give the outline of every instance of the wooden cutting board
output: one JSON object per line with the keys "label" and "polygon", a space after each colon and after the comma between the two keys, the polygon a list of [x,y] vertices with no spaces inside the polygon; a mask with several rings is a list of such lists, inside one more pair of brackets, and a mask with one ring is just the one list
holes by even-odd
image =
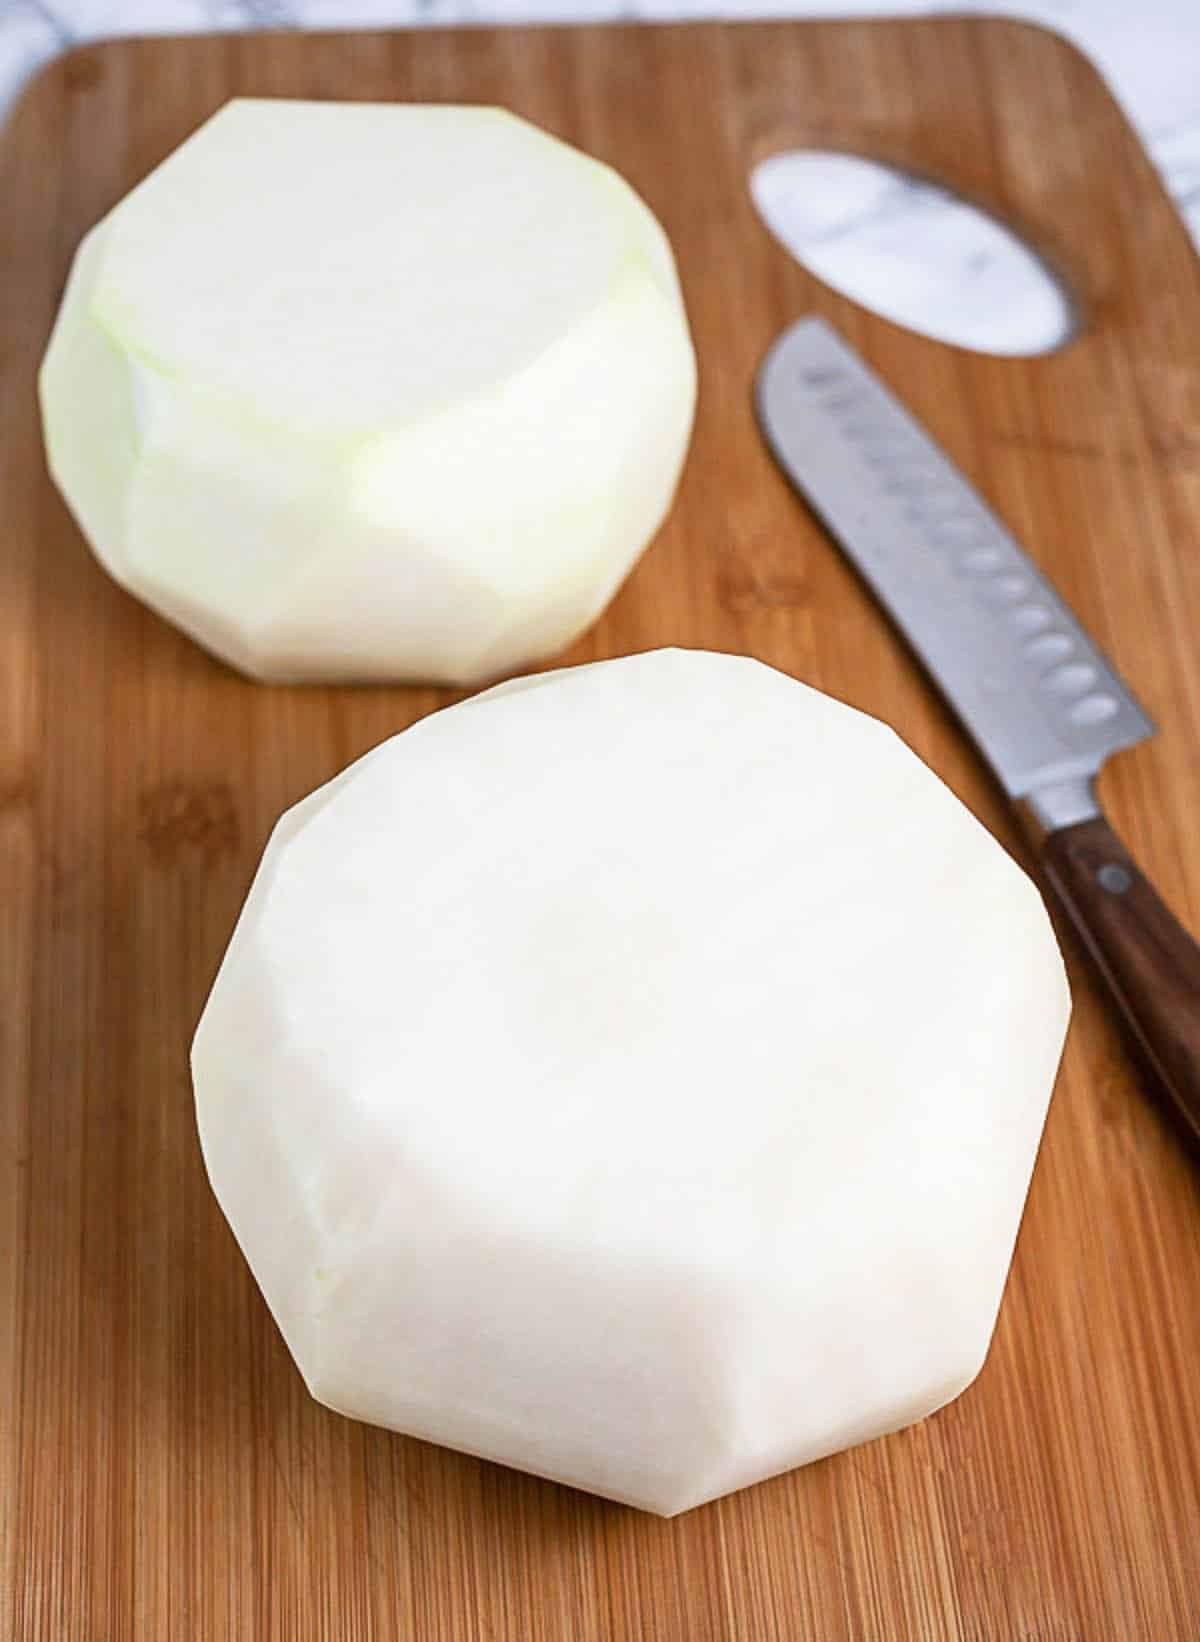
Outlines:
{"label": "wooden cutting board", "polygon": [[[668,642],[749,652],[889,720],[1015,851],[1022,847],[1007,810],[902,647],[765,455],[750,415],[750,377],[772,335],[805,310],[826,313],[909,402],[1018,532],[1135,685],[1163,730],[1104,777],[1111,815],[1184,918],[1200,917],[1200,267],[1155,175],[1095,71],[1061,38],[1007,21],[932,21],[191,39],[89,46],[52,66],[26,95],[0,140],[0,1421],[0,1630],[11,1639],[403,1639],[415,1642],[769,1642],[773,1639],[1168,1639],[1200,1636],[1200,1178],[1144,1099],[1073,952],[1076,1016],[993,1349],[977,1386],[929,1422],[667,1522],[340,1418],[310,1402],[206,1186],[192,1121],[188,1041],[269,828],[281,809],[368,747],[449,699],[432,689],[261,689],[233,675],[119,591],[99,572],[44,474],[33,379],[73,249],[85,228],[231,93],[504,102],[619,166],[659,212],[676,246],[702,365],[701,414],[674,516],[607,615],[565,659],[577,662]],[[758,222],[745,185],[754,160],[796,142],[849,148],[934,175],[1021,225],[1074,285],[1087,330],[1061,354],[1025,362],[975,357],[877,321],[803,273]]]}

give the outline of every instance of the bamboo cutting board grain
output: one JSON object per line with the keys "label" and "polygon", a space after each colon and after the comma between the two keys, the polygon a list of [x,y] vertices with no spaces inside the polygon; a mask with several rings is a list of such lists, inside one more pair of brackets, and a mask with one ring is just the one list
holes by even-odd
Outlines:
{"label": "bamboo cutting board grain", "polygon": [[[1163,733],[1113,764],[1104,795],[1114,819],[1185,920],[1200,921],[1200,268],[1156,178],[1097,75],[1063,40],[1022,24],[937,21],[190,39],[91,46],[55,64],[27,94],[0,140],[0,1212],[0,1634],[15,1642],[318,1639],[424,1642],[824,1642],[907,1639],[1158,1642],[1200,1636],[1200,1192],[1197,1175],[1147,1104],[1073,954],[1076,1016],[992,1353],[980,1381],[955,1406],[910,1430],[667,1522],[334,1416],[309,1401],[206,1186],[193,1129],[187,1043],[267,832],[281,809],[368,747],[448,699],[433,690],[260,689],[234,676],[118,591],[94,564],[43,473],[33,378],[74,246],[88,225],[231,93],[501,101],[620,166],[659,212],[676,246],[702,364],[701,414],[675,515],[607,616],[565,659],[573,662],[669,642],[748,651],[888,719],[1014,850],[1022,848],[1004,806],[903,649],[760,447],[750,412],[750,377],[772,335],[807,309],[827,314],[910,404],[1021,536],[1144,697]],[[796,141],[844,147],[930,172],[1018,222],[1074,282],[1088,329],[1059,355],[1030,361],[983,359],[906,334],[839,299],[793,264],[756,219],[745,182],[754,160]]]}

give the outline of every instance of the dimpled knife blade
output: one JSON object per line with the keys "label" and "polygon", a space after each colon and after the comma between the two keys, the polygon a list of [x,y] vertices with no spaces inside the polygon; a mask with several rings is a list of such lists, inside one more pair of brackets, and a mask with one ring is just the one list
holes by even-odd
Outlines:
{"label": "dimpled knife blade", "polygon": [[1063,825],[1096,813],[1089,786],[1107,756],[1152,734],[1154,726],[1116,672],[1023,549],[908,411],[823,320],[809,317],[782,334],[765,358],[756,384],[759,419],[776,459],[849,556],[935,680],[1012,799],[1026,800],[1052,824]]}
{"label": "dimpled knife blade", "polygon": [[1097,979],[1136,1045],[1151,1086],[1165,1096],[1200,1158],[1200,948],[1159,897],[1101,813],[1094,782],[1107,756],[1151,736],[1154,727],[1123,681],[1014,538],[917,422],[826,323],[810,317],[783,333],[766,356],[757,381],[758,412],[765,436],[782,468],[830,530],[923,662],[1010,796],[1037,826],[1040,866],[1094,963]]}

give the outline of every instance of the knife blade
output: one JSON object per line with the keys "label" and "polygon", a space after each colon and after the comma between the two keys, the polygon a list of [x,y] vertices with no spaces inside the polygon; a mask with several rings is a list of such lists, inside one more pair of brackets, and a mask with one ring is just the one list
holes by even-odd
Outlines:
{"label": "knife blade", "polygon": [[1170,913],[1103,818],[1094,783],[1107,757],[1152,735],[1155,727],[1122,678],[1023,548],[916,419],[826,322],[811,316],[788,328],[771,347],[758,373],[756,403],[762,431],[778,463],[829,530],[908,641],[1003,787],[1039,832],[1042,866],[1154,1080],[1193,1139],[1200,1142],[1200,949]]}

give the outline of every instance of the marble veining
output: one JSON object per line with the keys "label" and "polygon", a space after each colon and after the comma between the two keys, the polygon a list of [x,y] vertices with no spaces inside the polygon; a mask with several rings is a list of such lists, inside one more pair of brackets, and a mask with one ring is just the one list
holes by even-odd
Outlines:
{"label": "marble veining", "polygon": [[808,270],[842,293],[890,319],[938,339],[1000,355],[1040,354],[1062,345],[1074,329],[1073,303],[1041,260],[1006,227],[948,191],[864,159],[844,154],[799,151],[774,154],[755,168],[750,189],[765,223]]}

